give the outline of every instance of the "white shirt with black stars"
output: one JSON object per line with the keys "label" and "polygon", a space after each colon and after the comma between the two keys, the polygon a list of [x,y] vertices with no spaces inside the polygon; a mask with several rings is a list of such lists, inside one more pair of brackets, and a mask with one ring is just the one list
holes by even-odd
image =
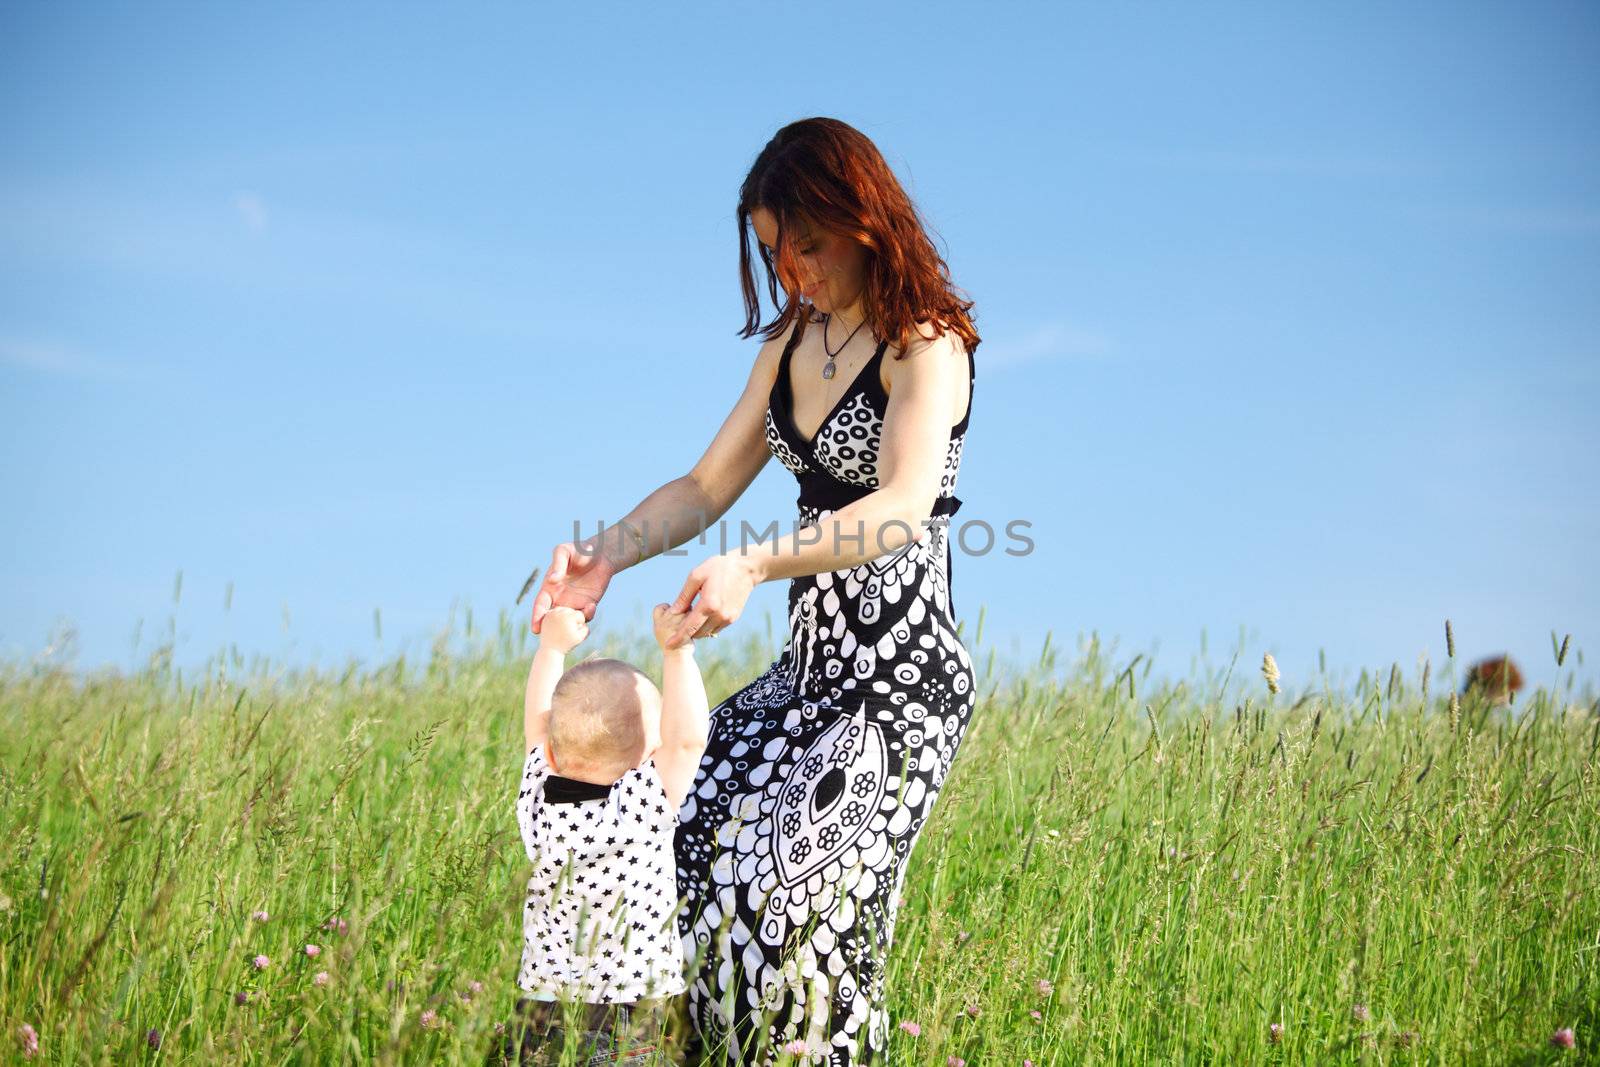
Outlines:
{"label": "white shirt with black stars", "polygon": [[525,762],[516,805],[517,818],[527,855],[534,867],[524,911],[524,945],[517,986],[531,994],[554,998],[570,994],[587,1003],[620,1003],[681,993],[685,989],[683,949],[676,923],[678,901],[673,846],[679,814],[667,797],[652,758],[625,772],[603,797],[578,801],[546,802],[546,783],[553,775],[541,744],[530,751]]}

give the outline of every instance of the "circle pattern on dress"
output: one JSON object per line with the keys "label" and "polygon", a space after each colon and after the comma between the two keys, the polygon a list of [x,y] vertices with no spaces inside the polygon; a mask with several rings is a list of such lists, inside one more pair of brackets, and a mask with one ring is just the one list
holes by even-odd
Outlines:
{"label": "circle pattern on dress", "polygon": [[[678,923],[690,969],[687,993],[691,1019],[707,1049],[728,1042],[739,1062],[770,1065],[784,1042],[799,1038],[830,1067],[856,1064],[885,1049],[888,1033],[883,982],[906,865],[951,766],[973,711],[976,689],[972,660],[956,629],[949,598],[950,549],[945,522],[936,522],[913,542],[851,568],[790,579],[788,633],[782,653],[758,676],[712,709],[709,743],[694,786],[679,812],[676,848],[681,911]],[[768,450],[798,480],[823,475],[860,495],[877,487],[885,397],[879,381],[857,384],[809,444],[798,440],[776,385],[764,419]],[[968,419],[963,419],[948,445],[940,496],[953,495]],[[801,505],[797,519],[817,523],[830,511]],[[778,372],[786,374],[792,339]]]}

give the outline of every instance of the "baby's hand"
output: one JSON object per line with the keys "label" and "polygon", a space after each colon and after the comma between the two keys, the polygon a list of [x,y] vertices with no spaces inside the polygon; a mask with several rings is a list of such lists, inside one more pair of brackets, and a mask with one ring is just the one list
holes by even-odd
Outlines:
{"label": "baby's hand", "polygon": [[685,613],[671,611],[671,604],[664,602],[656,605],[652,612],[652,616],[655,638],[662,649],[666,650],[667,642],[678,628]]}
{"label": "baby's hand", "polygon": [[565,605],[550,608],[544,617],[540,632],[541,647],[551,647],[563,652],[569,652],[588,637],[588,627],[583,611]]}

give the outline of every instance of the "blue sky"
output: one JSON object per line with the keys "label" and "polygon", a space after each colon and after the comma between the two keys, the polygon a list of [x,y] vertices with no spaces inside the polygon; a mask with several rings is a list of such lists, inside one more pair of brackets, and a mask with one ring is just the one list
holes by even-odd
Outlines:
{"label": "blue sky", "polygon": [[[574,525],[618,516],[698,459],[741,389],[759,341],[742,339],[733,206],[745,169],[778,126],[810,114],[843,118],[874,139],[930,222],[983,336],[957,522],[1030,523],[1031,553],[956,554],[955,605],[1003,655],[1100,636],[1122,661],[1144,651],[1162,672],[1187,673],[1206,633],[1209,661],[1252,671],[1271,650],[1291,688],[1313,681],[1320,649],[1335,677],[1444,657],[1443,619],[1454,619],[1461,659],[1508,650],[1537,683],[1553,681],[1552,628],[1590,651],[1600,627],[1595,410],[1600,378],[1600,9],[1585,4],[1093,5],[970,5],[225,6],[145,4],[0,8],[0,379],[0,657],[28,660],[70,625],[79,666],[141,664],[173,619],[179,663],[198,664],[227,645],[289,663],[370,662],[426,647],[454,612],[489,624]],[[604,600],[594,629],[641,627],[712,546],[625,572]],[[771,462],[728,520],[791,519],[793,478]],[[738,625],[758,634],[782,614],[783,583],[760,587]]]}

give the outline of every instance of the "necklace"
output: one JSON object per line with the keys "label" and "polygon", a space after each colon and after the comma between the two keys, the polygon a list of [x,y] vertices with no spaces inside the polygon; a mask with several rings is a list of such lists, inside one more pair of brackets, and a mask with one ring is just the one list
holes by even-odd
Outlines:
{"label": "necklace", "polygon": [[836,369],[835,358],[850,341],[866,321],[865,317],[846,339],[837,352],[829,349],[827,341],[827,327],[831,322],[832,312],[825,314],[823,343],[828,358],[822,370],[822,378],[827,379],[833,379]]}

